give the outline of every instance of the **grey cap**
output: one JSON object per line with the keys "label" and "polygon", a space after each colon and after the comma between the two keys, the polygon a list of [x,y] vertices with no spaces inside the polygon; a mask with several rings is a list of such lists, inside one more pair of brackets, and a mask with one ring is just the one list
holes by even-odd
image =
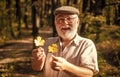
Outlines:
{"label": "grey cap", "polygon": [[75,14],[79,15],[79,10],[77,8],[70,6],[62,6],[60,7],[56,9],[55,8],[54,15],[56,15],[62,13],[68,13]]}

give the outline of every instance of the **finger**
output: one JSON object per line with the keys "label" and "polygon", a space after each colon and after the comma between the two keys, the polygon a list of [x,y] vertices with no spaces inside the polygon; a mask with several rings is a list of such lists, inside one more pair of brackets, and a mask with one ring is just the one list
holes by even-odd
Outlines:
{"label": "finger", "polygon": [[32,51],[32,55],[33,54],[37,52],[37,49],[33,49]]}
{"label": "finger", "polygon": [[59,70],[56,70],[56,66],[57,67],[55,63],[54,62],[50,62],[50,65],[52,69],[57,71]]}
{"label": "finger", "polygon": [[38,52],[43,52],[45,50],[41,47],[39,47],[38,50]]}
{"label": "finger", "polygon": [[57,67],[61,67],[62,65],[63,64],[57,61],[53,61],[53,62]]}
{"label": "finger", "polygon": [[59,62],[54,60],[50,62],[50,65],[53,67],[61,67],[63,65]]}
{"label": "finger", "polygon": [[53,55],[52,56],[52,60],[58,61],[58,58]]}
{"label": "finger", "polygon": [[42,55],[38,57],[38,60],[40,60],[44,58],[44,55]]}
{"label": "finger", "polygon": [[55,67],[54,69],[58,71],[62,70],[61,69],[60,67]]}
{"label": "finger", "polygon": [[37,52],[32,54],[33,57],[37,57],[43,54],[41,53]]}
{"label": "finger", "polygon": [[59,67],[51,67],[52,69],[56,71],[60,71],[62,69]]}
{"label": "finger", "polygon": [[58,57],[52,56],[52,60],[57,61],[61,63],[63,63],[64,59],[62,57]]}
{"label": "finger", "polygon": [[43,54],[44,54],[44,49],[42,48],[37,48],[39,49],[34,49],[32,52],[32,56],[37,56]]}
{"label": "finger", "polygon": [[51,68],[54,70],[58,71],[63,70],[61,68],[61,64],[58,62],[54,61],[52,62],[51,63]]}
{"label": "finger", "polygon": [[41,47],[40,47],[36,49],[33,49],[32,53],[43,52],[45,50]]}
{"label": "finger", "polygon": [[34,59],[39,60],[43,59],[45,56],[46,55],[41,54],[43,55],[34,56]]}
{"label": "finger", "polygon": [[33,56],[33,58],[37,59],[42,57],[45,56],[43,53],[34,53]]}

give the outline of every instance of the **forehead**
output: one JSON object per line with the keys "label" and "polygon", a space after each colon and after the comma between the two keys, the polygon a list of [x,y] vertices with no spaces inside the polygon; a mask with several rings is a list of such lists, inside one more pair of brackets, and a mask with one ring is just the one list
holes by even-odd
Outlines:
{"label": "forehead", "polygon": [[75,16],[79,16],[77,14],[69,13],[60,13],[54,16],[57,17],[65,17],[72,16],[70,17]]}

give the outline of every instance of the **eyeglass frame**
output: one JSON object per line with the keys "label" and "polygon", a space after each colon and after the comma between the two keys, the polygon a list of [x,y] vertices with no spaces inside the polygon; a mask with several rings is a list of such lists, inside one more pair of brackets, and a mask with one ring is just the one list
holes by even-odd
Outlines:
{"label": "eyeglass frame", "polygon": [[68,16],[66,17],[55,17],[56,22],[60,24],[63,24],[61,23],[66,21],[71,24],[75,21],[76,18],[79,18],[76,16],[72,17]]}

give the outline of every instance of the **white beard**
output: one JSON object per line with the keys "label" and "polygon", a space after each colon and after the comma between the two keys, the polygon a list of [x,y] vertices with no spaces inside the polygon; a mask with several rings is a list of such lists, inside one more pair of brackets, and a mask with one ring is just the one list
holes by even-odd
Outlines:
{"label": "white beard", "polygon": [[77,30],[72,31],[71,29],[70,31],[68,31],[64,33],[60,31],[58,31],[58,35],[63,39],[65,40],[69,40],[73,39],[77,32]]}

